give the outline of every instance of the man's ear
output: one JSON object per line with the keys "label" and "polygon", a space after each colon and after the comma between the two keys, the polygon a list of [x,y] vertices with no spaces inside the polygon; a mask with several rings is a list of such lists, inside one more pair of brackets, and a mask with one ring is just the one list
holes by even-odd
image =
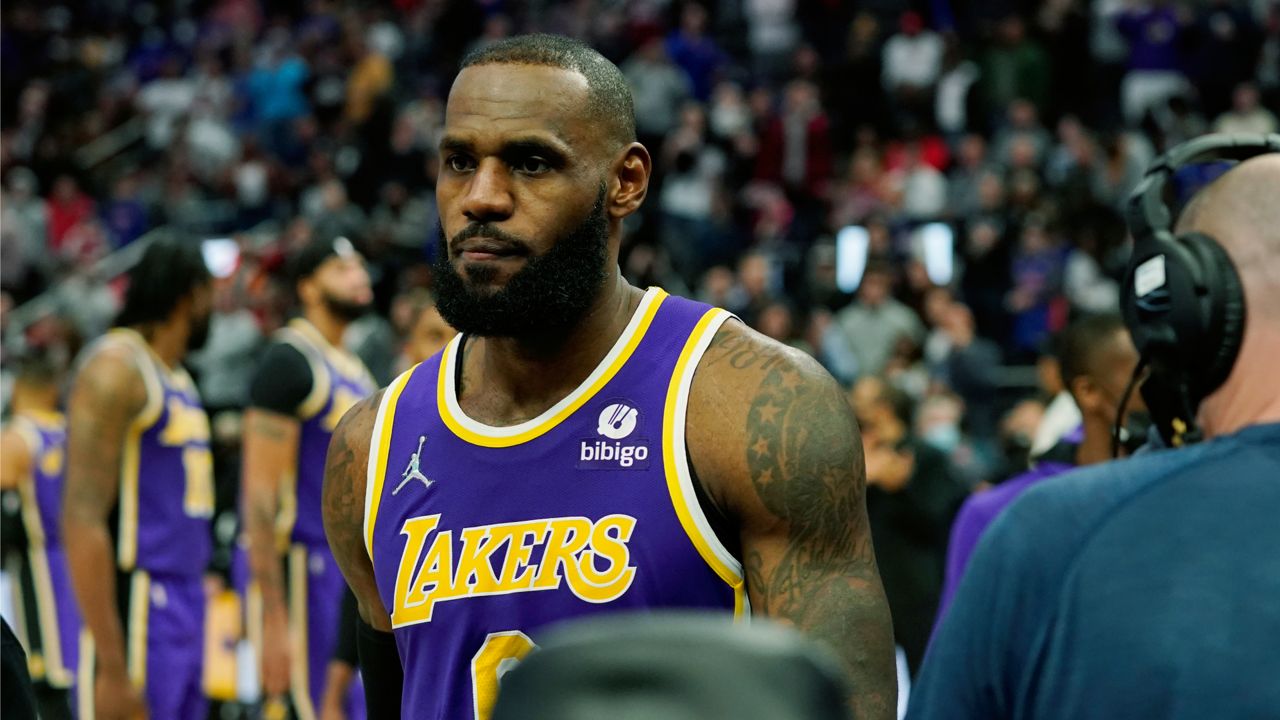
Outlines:
{"label": "man's ear", "polygon": [[652,166],[651,158],[644,146],[636,142],[631,142],[622,152],[615,164],[608,207],[609,215],[615,219],[621,219],[635,212],[646,198]]}
{"label": "man's ear", "polygon": [[1075,400],[1082,414],[1101,410],[1102,397],[1096,384],[1088,376],[1082,375],[1073,379],[1067,389]]}

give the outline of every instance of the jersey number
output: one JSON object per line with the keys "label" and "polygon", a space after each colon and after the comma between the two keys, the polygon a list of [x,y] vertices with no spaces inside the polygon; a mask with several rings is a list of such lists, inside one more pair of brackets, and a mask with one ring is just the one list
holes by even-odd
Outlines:
{"label": "jersey number", "polygon": [[194,446],[185,448],[182,454],[186,484],[184,496],[184,511],[189,517],[206,518],[213,516],[215,502],[211,452],[208,448]]}
{"label": "jersey number", "polygon": [[489,720],[497,698],[500,678],[536,647],[532,640],[520,630],[490,633],[472,660],[471,669],[473,689],[474,720]]}

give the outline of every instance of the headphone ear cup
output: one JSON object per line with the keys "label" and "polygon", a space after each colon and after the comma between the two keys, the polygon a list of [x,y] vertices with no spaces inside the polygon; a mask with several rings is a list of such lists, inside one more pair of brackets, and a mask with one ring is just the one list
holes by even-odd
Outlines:
{"label": "headphone ear cup", "polygon": [[1198,396],[1203,398],[1222,385],[1230,374],[1242,343],[1246,309],[1241,282],[1233,263],[1221,245],[1210,236],[1199,233],[1191,233],[1177,238],[1199,262],[1207,292],[1205,311],[1202,322],[1204,347],[1200,351],[1202,373]]}

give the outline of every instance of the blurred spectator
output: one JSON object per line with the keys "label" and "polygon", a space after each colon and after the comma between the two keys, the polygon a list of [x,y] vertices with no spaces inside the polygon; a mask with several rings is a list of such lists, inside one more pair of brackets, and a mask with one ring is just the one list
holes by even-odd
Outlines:
{"label": "blurred spectator", "polygon": [[1274,113],[1259,104],[1259,94],[1257,88],[1249,83],[1243,83],[1234,89],[1231,109],[1218,117],[1214,123],[1213,131],[1223,133],[1275,133],[1280,126]]}
{"label": "blurred spectator", "polygon": [[915,433],[922,441],[945,455],[955,477],[969,491],[984,485],[990,477],[990,460],[984,456],[979,444],[965,427],[965,405],[959,398],[949,392],[926,397],[920,404],[916,414]]}
{"label": "blurred spectator", "polygon": [[360,29],[357,28],[348,33],[347,42],[350,56],[354,58],[354,64],[346,86],[346,95],[345,118],[354,125],[359,125],[368,119],[373,110],[375,102],[390,89],[394,79],[394,73],[392,63],[385,54],[377,49],[370,47]]}
{"label": "blurred spectator", "polygon": [[[848,26],[846,43],[843,54],[830,68],[824,90],[825,101],[840,126],[847,129],[882,124],[885,93],[883,81],[883,65],[880,49],[880,27],[874,15],[865,11],[857,14]],[[840,148],[847,149],[847,138],[837,138]]]}
{"label": "blurred spectator", "polygon": [[1033,217],[1023,227],[1019,243],[1012,260],[1011,270],[1014,284],[1007,298],[1008,309],[1013,313],[1014,329],[1012,339],[1013,349],[1028,357],[1043,343],[1049,334],[1060,327],[1062,309],[1056,302],[1060,294],[1065,258],[1064,250],[1051,233],[1041,217]]}
{"label": "blurred spectator", "polygon": [[26,300],[53,271],[53,259],[46,250],[48,241],[47,225],[49,209],[39,196],[38,180],[30,168],[16,167],[9,172],[0,207],[0,236],[3,247],[3,261],[0,265],[0,274],[5,291],[14,292],[19,300]]}
{"label": "blurred spectator", "polygon": [[268,40],[268,45],[264,50],[265,60],[249,74],[245,88],[253,115],[258,122],[266,145],[274,152],[288,143],[288,134],[294,122],[308,112],[308,100],[304,90],[304,84],[309,78],[309,69],[305,60],[289,47],[287,38],[274,33]]}
{"label": "blurred spectator", "polygon": [[837,229],[849,225],[862,224],[870,218],[886,211],[891,193],[879,157],[870,149],[861,149],[854,154],[850,161],[847,177],[833,191],[830,226]]}
{"label": "blurred spectator", "polygon": [[656,37],[646,41],[621,68],[632,88],[636,117],[636,128],[641,143],[651,148],[660,148],[661,140],[677,123],[680,109],[690,94],[689,78],[670,62],[661,39]]}
{"label": "blurred spectator", "polygon": [[1262,32],[1248,3],[1237,0],[1211,0],[1200,5],[1191,33],[1194,48],[1188,59],[1188,69],[1202,108],[1211,117],[1224,112],[1233,104],[1232,96],[1237,86],[1250,80],[1255,73],[1262,45]]}
{"label": "blurred spectator", "polygon": [[943,299],[943,307],[932,309],[937,315],[937,335],[931,336],[933,375],[963,400],[967,411],[969,429],[976,437],[989,438],[994,434],[997,408],[998,375],[1001,363],[1000,347],[989,340],[977,336],[973,314],[964,304]]}
{"label": "blurred spectator", "polygon": [[1015,404],[1001,419],[999,430],[999,442],[1002,466],[993,475],[998,481],[1002,481],[1015,474],[1023,472],[1029,466],[1032,444],[1045,412],[1045,405],[1040,399],[1026,398]]}
{"label": "blurred spectator", "polygon": [[974,91],[980,78],[978,65],[966,57],[958,41],[950,36],[946,42],[942,63],[942,70],[937,85],[934,118],[938,128],[948,137],[955,138],[986,121],[977,105],[977,95]]}
{"label": "blurred spectator", "polygon": [[69,232],[78,225],[92,217],[95,204],[90,196],[82,192],[76,179],[69,175],[62,175],[56,179],[46,206],[46,214],[48,225],[48,238],[50,246],[58,255],[66,255],[65,241]]}
{"label": "blurred spectator", "polygon": [[1122,104],[1125,120],[1131,125],[1136,125],[1151,106],[1165,101],[1172,95],[1186,93],[1188,88],[1184,73],[1186,36],[1190,18],[1171,0],[1155,0],[1151,3],[1126,7],[1116,18],[1116,25],[1121,34],[1129,42],[1129,58],[1122,88]]}
{"label": "blurred spectator", "polygon": [[776,81],[784,74],[800,39],[799,27],[796,22],[796,12],[797,0],[745,0],[743,10],[748,24],[748,42],[757,76],[767,81]]}
{"label": "blurred spectator", "polygon": [[906,146],[906,165],[901,171],[894,173],[892,182],[896,185],[901,197],[900,205],[903,216],[908,220],[921,221],[935,219],[941,217],[945,211],[948,195],[948,185],[946,177],[937,169],[924,160],[919,142],[909,142]]}
{"label": "blurred spectator", "polygon": [[1050,91],[1050,72],[1049,59],[1040,45],[1034,40],[1027,37],[1024,21],[1016,15],[1010,15],[999,21],[996,31],[995,42],[986,49],[981,61],[981,82],[988,115],[994,122],[1015,99],[1022,98],[1030,102],[1042,115],[1045,111]]}
{"label": "blurred spectator", "polygon": [[944,46],[941,37],[925,27],[921,15],[913,10],[903,13],[899,21],[899,31],[886,41],[883,50],[883,84],[891,99],[904,110],[914,114],[926,107],[932,88],[938,80],[941,70]]}
{"label": "blurred spectator", "polygon": [[100,210],[102,221],[106,227],[112,246],[118,248],[128,244],[144,234],[150,228],[147,209],[140,197],[137,177],[123,176],[115,185],[111,200],[103,204]]}
{"label": "blurred spectator", "polygon": [[956,218],[968,218],[980,209],[979,180],[981,176],[994,170],[988,161],[986,140],[978,133],[966,134],[959,142],[955,162],[949,173],[948,182],[947,215]]}
{"label": "blurred spectator", "polygon": [[763,136],[757,167],[757,178],[778,184],[812,201],[827,197],[832,173],[830,123],[822,108],[817,88],[810,81],[796,80],[786,86],[781,113],[771,121]]}
{"label": "blurred spectator", "polygon": [[666,46],[668,54],[675,63],[683,69],[688,78],[694,98],[705,102],[709,97],[718,71],[725,60],[724,55],[715,41],[706,34],[708,19],[707,9],[697,2],[689,2],[681,11],[679,28],[666,37]]}
{"label": "blurred spectator", "polygon": [[663,244],[670,256],[674,267],[690,287],[704,269],[703,264],[714,255],[716,242],[712,217],[726,166],[726,157],[718,147],[708,141],[705,114],[697,103],[687,103],[681,111],[680,124],[669,136],[659,161],[665,173],[659,202],[663,217]]}
{"label": "blurred spectator", "polygon": [[184,74],[182,59],[175,55],[171,55],[163,61],[159,77],[143,85],[138,94],[137,104],[147,117],[147,140],[151,147],[158,151],[162,151],[173,144],[175,128],[179,120],[191,106],[196,98],[197,85],[195,79]]}
{"label": "blurred spectator", "polygon": [[862,434],[867,473],[867,510],[878,564],[893,618],[895,640],[904,649],[910,672],[914,674],[922,661],[928,638],[928,628],[935,616],[942,586],[947,535],[953,516],[965,496],[965,488],[953,477],[945,454],[914,436],[912,418],[914,411],[910,397],[879,378],[868,376],[860,379],[850,395]]}
{"label": "blurred spectator", "polygon": [[881,374],[888,362],[900,337],[905,337],[916,343],[923,342],[924,328],[915,312],[891,296],[893,278],[888,268],[879,264],[868,264],[858,287],[858,301],[837,313],[823,340],[822,352],[830,370],[843,382],[850,383],[857,377]]}
{"label": "blurred spectator", "polygon": [[[1011,102],[1008,107],[1006,120],[994,138],[993,148],[996,159],[1000,162],[1015,167],[1039,168],[1048,154],[1051,138],[1048,132],[1040,123],[1036,106],[1028,100],[1019,98]],[[1017,158],[1019,144],[1027,146],[1024,152],[1029,156],[1024,159]]]}
{"label": "blurred spectator", "polygon": [[349,199],[345,185],[339,180],[335,178],[322,185],[320,206],[310,220],[316,237],[323,238],[349,237],[354,241],[362,240],[366,231],[366,217],[363,211]]}

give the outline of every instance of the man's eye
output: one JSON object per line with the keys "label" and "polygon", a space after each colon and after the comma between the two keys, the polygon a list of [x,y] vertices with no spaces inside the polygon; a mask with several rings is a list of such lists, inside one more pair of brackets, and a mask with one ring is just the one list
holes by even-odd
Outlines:
{"label": "man's eye", "polygon": [[518,160],[515,164],[515,169],[523,173],[533,175],[539,175],[550,171],[551,167],[549,163],[542,158],[535,156],[531,156]]}
{"label": "man's eye", "polygon": [[446,157],[446,164],[451,171],[460,173],[468,171],[472,168],[472,164],[470,158],[460,155],[455,154]]}

